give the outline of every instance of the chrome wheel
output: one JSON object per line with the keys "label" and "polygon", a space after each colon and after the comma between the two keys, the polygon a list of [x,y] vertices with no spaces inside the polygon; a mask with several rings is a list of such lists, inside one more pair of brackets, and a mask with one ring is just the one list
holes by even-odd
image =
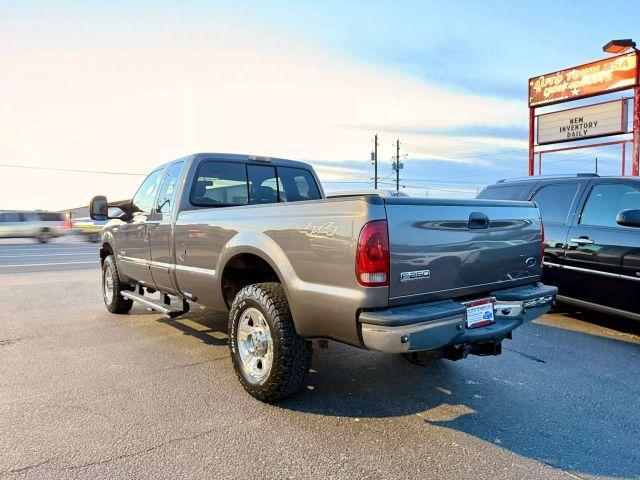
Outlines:
{"label": "chrome wheel", "polygon": [[103,271],[103,292],[104,300],[107,305],[111,305],[113,298],[113,274],[110,266],[108,264]]}
{"label": "chrome wheel", "polygon": [[251,307],[244,312],[238,324],[236,337],[239,355],[242,362],[242,367],[246,377],[251,383],[259,383],[268,376],[272,366],[273,360],[273,343],[269,326],[266,321],[263,315],[258,309]]}

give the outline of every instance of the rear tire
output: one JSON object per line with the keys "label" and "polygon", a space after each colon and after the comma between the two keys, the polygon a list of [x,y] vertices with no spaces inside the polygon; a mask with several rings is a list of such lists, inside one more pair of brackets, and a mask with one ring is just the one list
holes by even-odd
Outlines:
{"label": "rear tire", "polygon": [[244,389],[256,399],[268,403],[279,401],[295,393],[303,387],[311,364],[312,352],[311,343],[296,333],[285,293],[280,284],[271,282],[250,285],[240,290],[232,304],[229,317],[229,344],[235,372]]}
{"label": "rear tire", "polygon": [[52,237],[52,235],[50,231],[46,230],[42,230],[36,234],[35,238],[39,243],[44,244],[48,242]]}
{"label": "rear tire", "polygon": [[118,275],[116,263],[112,255],[108,255],[104,260],[102,268],[102,287],[103,299],[106,307],[111,313],[122,314],[129,312],[133,306],[133,301],[125,298],[120,295],[123,290],[128,290],[131,288],[122,284]]}

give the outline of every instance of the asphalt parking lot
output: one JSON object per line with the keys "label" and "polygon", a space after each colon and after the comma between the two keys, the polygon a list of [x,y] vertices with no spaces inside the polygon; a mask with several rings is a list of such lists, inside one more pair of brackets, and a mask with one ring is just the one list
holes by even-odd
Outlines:
{"label": "asphalt parking lot", "polygon": [[169,321],[136,305],[129,315],[110,315],[102,305],[96,246],[67,239],[44,245],[3,241],[0,246],[0,478],[251,478],[519,478],[640,478],[640,325],[615,318],[560,311],[519,329],[499,357],[471,357],[461,362],[437,361],[424,368],[408,364],[402,358],[330,344],[328,350],[316,348],[307,390],[278,406],[263,405],[247,395],[235,378],[228,354],[224,314],[196,308],[185,317]]}

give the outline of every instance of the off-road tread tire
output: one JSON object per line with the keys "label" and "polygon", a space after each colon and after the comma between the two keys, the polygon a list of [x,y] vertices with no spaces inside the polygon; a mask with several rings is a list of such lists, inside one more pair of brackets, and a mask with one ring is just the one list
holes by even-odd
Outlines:
{"label": "off-road tread tire", "polygon": [[[104,260],[102,268],[102,274],[104,277],[107,266],[111,268],[114,290],[111,304],[105,304],[108,311],[115,314],[123,314],[128,313],[131,309],[133,304],[132,300],[122,297],[120,293],[124,290],[130,290],[129,286],[124,284],[120,281],[115,260],[112,255],[108,255]],[[104,288],[104,284],[101,284],[101,288]],[[105,282],[103,278],[101,282]]]}
{"label": "off-road tread tire", "polygon": [[[276,402],[292,395],[303,387],[311,365],[312,353],[312,347],[311,342],[298,335],[295,330],[292,317],[284,290],[280,283],[270,282],[249,285],[241,289],[236,296],[231,307],[229,317],[229,343],[234,369],[237,376],[244,389],[255,398],[266,403]],[[246,299],[257,303],[269,325],[274,345],[274,355],[272,367],[268,377],[259,385],[247,381],[242,372],[242,365],[236,346],[236,329],[240,316],[245,309]]]}

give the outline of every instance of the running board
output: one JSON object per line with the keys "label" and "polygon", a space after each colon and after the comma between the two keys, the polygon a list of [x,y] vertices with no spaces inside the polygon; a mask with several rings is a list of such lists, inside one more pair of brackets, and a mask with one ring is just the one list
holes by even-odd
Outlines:
{"label": "running board", "polygon": [[121,296],[123,297],[139,303],[151,309],[162,313],[171,318],[174,318],[189,312],[189,306],[187,302],[183,300],[183,308],[182,310],[174,308],[170,306],[147,298],[131,291],[122,291]]}
{"label": "running board", "polygon": [[617,316],[637,321],[640,321],[640,314],[597,304],[590,302],[560,295],[557,295],[557,300],[571,305],[587,309],[614,316]]}

